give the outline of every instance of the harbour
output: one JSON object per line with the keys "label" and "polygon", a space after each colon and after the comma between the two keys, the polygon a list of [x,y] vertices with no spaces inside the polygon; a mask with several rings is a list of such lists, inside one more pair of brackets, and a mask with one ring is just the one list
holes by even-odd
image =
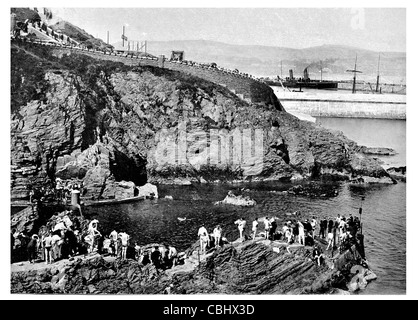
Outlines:
{"label": "harbour", "polygon": [[[173,39],[165,41],[147,39],[145,31],[108,22],[105,41],[88,33],[79,26],[57,16],[54,8],[12,8],[10,40],[11,59],[10,174],[11,294],[134,294],[353,295],[405,295],[407,287],[406,264],[406,161],[406,117],[405,52],[385,49],[381,44],[372,49],[359,42],[357,47],[311,43],[308,36],[294,48],[280,47],[282,42],[253,44],[246,37],[239,43],[179,38],[177,22],[173,21]],[[156,9],[134,10],[151,26],[167,13]],[[224,14],[224,9],[199,9],[202,15]],[[267,77],[276,71],[279,64],[281,76]],[[96,9],[85,9],[94,18],[97,14]],[[263,19],[266,12],[251,8]],[[193,19],[182,9],[175,13]],[[283,63],[290,77],[282,77]],[[71,16],[71,12],[64,9],[58,13]],[[376,18],[385,11],[375,10]],[[402,17],[403,10],[392,10]]]}

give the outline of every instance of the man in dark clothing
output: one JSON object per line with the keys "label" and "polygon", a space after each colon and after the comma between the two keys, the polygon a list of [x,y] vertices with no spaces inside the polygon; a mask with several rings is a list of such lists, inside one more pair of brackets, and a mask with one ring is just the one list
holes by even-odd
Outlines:
{"label": "man in dark clothing", "polygon": [[34,263],[37,257],[37,245],[38,237],[37,235],[33,235],[27,246],[28,258],[28,259],[30,263]]}
{"label": "man in dark clothing", "polygon": [[307,233],[307,234],[312,232],[313,229],[312,228],[311,222],[310,224],[309,221],[306,219],[304,223],[305,232]]}
{"label": "man in dark clothing", "polygon": [[313,260],[317,262],[318,266],[320,266],[321,262],[322,255],[321,251],[319,247],[315,245],[314,248],[312,255],[313,255]]}
{"label": "man in dark clothing", "polygon": [[328,233],[332,233],[333,231],[334,222],[333,220],[329,220],[328,223]]}
{"label": "man in dark clothing", "polygon": [[328,220],[322,219],[320,222],[320,237],[324,239],[326,237],[327,221]]}
{"label": "man in dark clothing", "polygon": [[158,246],[156,246],[155,245],[154,250],[151,254],[151,261],[152,263],[156,268],[157,269],[161,268],[160,261],[160,257],[161,255]]}
{"label": "man in dark clothing", "polygon": [[277,224],[275,219],[272,219],[270,231],[269,229],[269,238],[272,240],[274,240],[274,235],[276,231],[277,227]]}

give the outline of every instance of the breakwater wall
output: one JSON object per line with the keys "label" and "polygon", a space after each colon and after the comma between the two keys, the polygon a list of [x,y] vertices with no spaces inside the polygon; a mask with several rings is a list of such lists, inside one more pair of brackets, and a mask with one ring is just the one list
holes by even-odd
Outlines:
{"label": "breakwater wall", "polygon": [[278,98],[287,112],[292,113],[305,114],[314,117],[335,117],[358,118],[385,119],[406,120],[406,95],[357,94],[323,93],[313,93],[279,92],[275,91]]}

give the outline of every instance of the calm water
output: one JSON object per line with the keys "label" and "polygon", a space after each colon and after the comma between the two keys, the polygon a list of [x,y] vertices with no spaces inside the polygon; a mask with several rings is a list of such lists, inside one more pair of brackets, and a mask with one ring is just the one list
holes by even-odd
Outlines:
{"label": "calm water", "polygon": [[[154,242],[166,242],[174,245],[180,250],[184,250],[197,240],[197,229],[204,222],[210,232],[218,223],[222,226],[229,240],[235,240],[238,236],[238,231],[233,222],[241,216],[249,222],[255,217],[276,216],[285,220],[286,214],[298,210],[304,213],[314,214],[318,217],[335,217],[338,213],[342,215],[357,214],[359,206],[363,207],[362,220],[364,224],[366,255],[372,270],[378,275],[378,279],[370,284],[362,294],[380,295],[385,294],[406,294],[406,184],[401,182],[395,185],[370,185],[366,186],[342,184],[338,185],[339,195],[333,198],[310,198],[281,193],[292,185],[269,181],[265,183],[185,186],[159,186],[160,199],[100,208],[89,208],[88,213],[97,215],[103,232],[110,232],[114,227],[118,231],[125,231],[132,235],[133,240],[143,244]],[[397,156],[382,160],[396,166],[406,165],[405,121],[328,118],[320,118],[321,125],[328,128],[341,130],[350,138],[361,144],[369,146],[390,147],[399,152]],[[257,201],[257,206],[250,208],[243,208],[232,206],[215,206],[214,202],[223,199],[230,189],[239,194],[243,188],[249,190],[244,193]],[[171,195],[174,200],[161,199],[166,195]],[[187,217],[186,221],[180,222],[177,217]]]}
{"label": "calm water", "polygon": [[367,119],[351,118],[334,118],[316,117],[316,123],[320,123],[325,128],[342,131],[348,138],[355,141],[360,145],[364,145],[370,147],[386,147],[394,149],[398,154],[388,157],[381,156],[380,159],[385,162],[385,167],[396,166],[406,166],[406,120]]}

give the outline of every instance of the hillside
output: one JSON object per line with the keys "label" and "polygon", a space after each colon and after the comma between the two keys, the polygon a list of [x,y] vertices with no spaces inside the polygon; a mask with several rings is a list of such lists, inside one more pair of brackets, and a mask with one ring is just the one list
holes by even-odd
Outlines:
{"label": "hillside", "polygon": [[107,44],[101,40],[96,38],[89,34],[84,30],[76,26],[69,22],[61,20],[53,25],[49,26],[55,31],[60,31],[68,36],[90,48],[93,48],[101,50],[110,50],[114,47]]}
{"label": "hillside", "polygon": [[[301,49],[297,49],[282,47],[246,45],[232,45],[219,42],[202,40],[191,40],[187,41],[148,41],[148,52],[155,55],[163,54],[170,58],[171,50],[185,50],[185,59],[202,62],[215,62],[221,66],[233,69],[237,68],[241,71],[259,76],[271,76],[280,74],[280,64],[282,60],[283,76],[287,75],[289,69],[293,69],[296,76],[302,75],[304,67],[311,65],[310,71],[312,78],[319,77],[319,67],[321,59],[323,68],[329,73],[323,75],[331,78],[334,74],[339,79],[341,75],[345,74],[347,69],[353,69],[356,53],[358,57],[358,69],[363,71],[363,77],[375,77],[376,73],[379,53],[359,48],[339,45],[326,45]],[[380,70],[383,79],[406,79],[406,53],[384,52],[381,56]]]}
{"label": "hillside", "polygon": [[[90,49],[95,49],[109,51],[113,50],[113,46],[107,44],[103,41],[94,37],[88,33],[84,30],[76,26],[69,22],[63,20],[58,17],[55,17],[54,21],[58,21],[54,24],[51,24],[51,20],[42,22],[45,23],[54,31],[59,31],[85,46]],[[42,17],[38,13],[38,11],[27,8],[11,8],[11,13],[16,14],[16,20],[22,22],[29,19],[29,22],[42,21]]]}

